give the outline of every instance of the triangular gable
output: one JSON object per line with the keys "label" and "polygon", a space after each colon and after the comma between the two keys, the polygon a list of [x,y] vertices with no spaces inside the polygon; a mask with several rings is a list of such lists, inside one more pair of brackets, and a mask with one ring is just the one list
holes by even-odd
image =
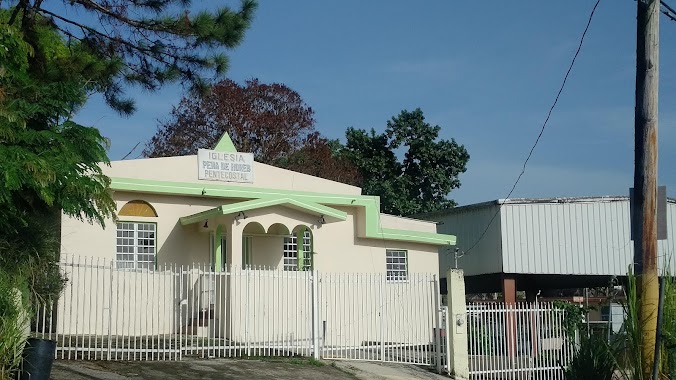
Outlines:
{"label": "triangular gable", "polygon": [[240,212],[274,206],[282,206],[294,209],[314,215],[323,217],[327,222],[334,221],[343,221],[347,219],[347,214],[337,209],[312,202],[305,202],[287,198],[280,198],[276,199],[258,199],[220,206],[215,208],[191,215],[180,218],[181,225],[186,225],[195,223],[199,223],[210,218],[223,215],[236,214]]}
{"label": "triangular gable", "polygon": [[237,152],[237,150],[227,132],[222,136],[214,147],[213,149],[214,151],[225,152]]}

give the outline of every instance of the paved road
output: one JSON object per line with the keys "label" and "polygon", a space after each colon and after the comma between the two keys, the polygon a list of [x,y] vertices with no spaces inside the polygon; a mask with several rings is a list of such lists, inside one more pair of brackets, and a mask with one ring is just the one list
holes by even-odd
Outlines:
{"label": "paved road", "polygon": [[188,359],[181,361],[128,362],[106,361],[72,361],[58,360],[54,362],[51,379],[56,380],[83,380],[87,379],[106,380],[146,379],[151,380],[213,379],[238,380],[271,379],[280,380],[312,380],[316,379],[339,380],[372,379],[380,380],[411,379],[442,379],[444,378],[417,367],[392,364],[340,361],[334,362],[324,361],[319,365],[304,359],[258,360],[226,359],[215,359],[207,360]]}

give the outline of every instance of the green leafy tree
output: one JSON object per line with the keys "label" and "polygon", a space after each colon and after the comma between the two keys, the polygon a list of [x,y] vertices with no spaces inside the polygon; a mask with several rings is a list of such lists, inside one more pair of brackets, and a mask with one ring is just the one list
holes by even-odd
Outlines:
{"label": "green leafy tree", "polygon": [[[72,115],[86,100],[89,79],[78,73],[86,70],[95,59],[77,47],[66,49],[64,44],[59,42],[58,35],[48,26],[39,31],[37,39],[50,63],[40,77],[30,76],[29,58],[34,52],[31,46],[23,40],[21,31],[4,23],[0,30],[0,61],[4,63],[0,67],[0,86],[3,96],[0,100],[0,169],[3,179],[0,189],[0,234],[6,237],[17,232],[19,228],[26,227],[32,219],[39,215],[48,215],[55,208],[68,214],[85,220],[102,222],[114,212],[114,205],[107,190],[109,182],[102,172],[99,162],[107,162],[106,141],[95,128],[81,126],[71,120]],[[0,17],[8,16],[5,11]],[[70,65],[63,64],[66,59]]]}
{"label": "green leafy tree", "polygon": [[[48,7],[43,0],[20,0],[0,3],[0,174],[0,265],[15,271],[34,271],[47,262],[35,262],[34,257],[55,259],[58,255],[58,214],[62,212],[85,221],[102,223],[114,215],[115,205],[108,191],[109,181],[99,165],[108,163],[106,150],[108,142],[95,128],[79,125],[71,119],[93,93],[102,93],[111,107],[122,113],[133,112],[133,100],[123,98],[123,84],[136,84],[153,91],[169,81],[181,81],[200,91],[204,90],[205,76],[210,71],[220,75],[226,67],[226,59],[219,48],[232,48],[240,42],[250,22],[256,2],[242,1],[242,10],[234,12],[226,8],[190,15],[184,8],[190,4],[184,1],[63,1],[60,7]],[[56,244],[32,244],[36,236]],[[76,13],[81,14],[76,18],[67,18]]]}
{"label": "green leafy tree", "polygon": [[[35,51],[24,39],[20,30],[7,24],[8,12],[0,10],[0,171],[2,178],[0,182],[0,271],[15,277],[28,286],[32,297],[48,297],[57,295],[63,287],[64,280],[56,264],[59,254],[60,212],[80,219],[103,224],[104,220],[114,215],[115,205],[108,190],[109,180],[103,174],[100,163],[108,163],[106,152],[107,142],[95,128],[82,126],[72,121],[71,116],[86,100],[93,73],[108,70],[114,63],[99,61],[78,43],[67,47],[57,32],[46,23],[38,32],[37,37],[48,64],[40,76],[31,75],[29,59]],[[9,344],[0,336],[0,345]]]}
{"label": "green leafy tree", "polygon": [[32,290],[30,299],[58,295],[65,281],[57,266],[60,233],[59,224],[61,212],[79,219],[102,224],[114,214],[115,206],[108,189],[110,181],[103,173],[100,165],[107,163],[107,141],[97,129],[76,124],[71,118],[93,93],[101,93],[112,108],[123,114],[134,112],[134,101],[124,96],[125,85],[137,85],[149,90],[156,90],[165,83],[179,81],[200,94],[207,88],[205,76],[209,73],[222,74],[228,64],[221,50],[239,45],[250,22],[256,3],[250,0],[244,1],[240,11],[234,12],[226,8],[189,15],[189,0],[65,0],[60,2],[39,0],[0,1],[0,280],[10,278],[17,282],[0,284],[0,332],[0,378],[15,378],[16,354],[20,353],[24,337],[12,333],[9,326],[17,326],[7,306],[14,300],[6,288],[15,289],[18,284],[25,284]]}
{"label": "green leafy tree", "polygon": [[92,93],[102,93],[111,107],[122,113],[131,113],[134,108],[133,100],[124,97],[124,85],[138,85],[152,91],[169,82],[180,81],[199,93],[205,90],[207,73],[223,74],[228,62],[222,51],[238,45],[251,21],[256,4],[253,0],[244,0],[238,12],[222,7],[212,11],[189,14],[189,0],[66,0],[59,2],[39,0],[0,1],[0,170],[0,231],[9,241],[21,235],[19,228],[28,228],[29,222],[60,211],[80,219],[102,223],[114,213],[114,206],[107,189],[109,181],[103,174],[99,165],[109,162],[106,154],[107,140],[94,128],[81,126],[72,121],[72,117]]}
{"label": "green leafy tree", "polygon": [[[455,202],[447,197],[451,190],[460,187],[459,174],[465,172],[469,155],[464,147],[453,140],[438,139],[440,127],[426,123],[422,112],[419,108],[411,112],[405,110],[388,122],[384,133],[378,134],[372,128],[370,132],[349,127],[346,133],[347,143],[340,151],[341,155],[348,158],[357,166],[360,176],[363,180],[362,187],[365,194],[380,196],[382,212],[398,215],[410,215],[434,211],[440,209],[455,206]],[[397,156],[403,152],[403,160]]]}
{"label": "green leafy tree", "polygon": [[252,20],[256,5],[255,0],[243,0],[239,10],[232,10],[227,7],[219,7],[209,11],[190,12],[190,0],[69,0],[55,1],[33,0],[0,1],[0,7],[5,7],[11,12],[5,23],[20,29],[23,39],[33,50],[29,62],[31,75],[40,75],[49,68],[49,52],[54,41],[46,41],[40,32],[47,24],[58,33],[52,38],[76,45],[88,50],[92,57],[102,62],[117,63],[112,69],[88,74],[96,74],[93,91],[102,93],[110,106],[122,113],[131,113],[134,109],[134,101],[124,96],[125,85],[137,85],[152,91],[169,82],[180,82],[198,93],[204,93],[208,86],[207,77],[211,74],[222,75],[227,69],[228,61],[223,49],[231,49],[240,44]]}

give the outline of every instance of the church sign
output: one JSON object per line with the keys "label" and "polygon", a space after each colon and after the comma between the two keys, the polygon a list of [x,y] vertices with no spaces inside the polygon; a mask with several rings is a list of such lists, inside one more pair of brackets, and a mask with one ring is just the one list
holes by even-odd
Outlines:
{"label": "church sign", "polygon": [[252,153],[226,152],[220,152],[212,150],[198,149],[198,179],[203,180],[232,182],[249,183],[253,183],[254,179],[254,161]]}

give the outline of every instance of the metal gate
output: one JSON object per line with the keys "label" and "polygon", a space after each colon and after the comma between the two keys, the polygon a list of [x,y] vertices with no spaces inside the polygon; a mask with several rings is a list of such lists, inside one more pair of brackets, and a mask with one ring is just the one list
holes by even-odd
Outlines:
{"label": "metal gate", "polygon": [[564,323],[564,313],[550,303],[526,303],[508,304],[493,302],[467,304],[467,324],[468,330],[470,375],[472,379],[539,379],[548,380],[563,379],[563,369],[572,358],[574,350],[574,338],[567,335]]}
{"label": "metal gate", "polygon": [[183,357],[302,356],[338,359],[370,360],[428,365],[442,362],[434,359],[441,352],[438,347],[443,343],[436,336],[441,334],[437,276],[430,274],[407,274],[405,279],[389,282],[384,274],[322,273],[315,271],[284,271],[264,267],[228,268],[224,271],[212,271],[209,266],[164,266],[155,270],[116,269],[114,262],[71,257],[59,264],[69,282],[57,300],[47,300],[35,306],[32,330],[34,336],[56,340],[58,359],[117,360],[179,360]]}
{"label": "metal gate", "polygon": [[439,291],[437,276],[428,274],[409,274],[406,280],[388,281],[384,274],[340,274],[324,273],[319,276],[319,302],[321,330],[322,358],[393,362],[426,365],[432,365],[439,352],[437,345],[442,343],[436,336],[440,334]]}

